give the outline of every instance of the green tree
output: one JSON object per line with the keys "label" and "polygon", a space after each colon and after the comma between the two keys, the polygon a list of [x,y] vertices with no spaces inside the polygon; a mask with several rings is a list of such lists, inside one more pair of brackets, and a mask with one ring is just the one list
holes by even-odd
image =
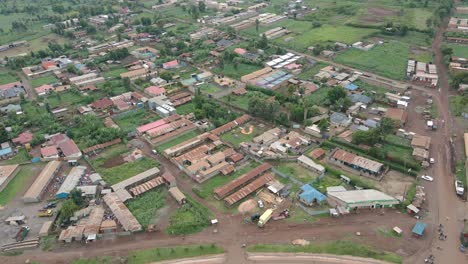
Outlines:
{"label": "green tree", "polygon": [[63,219],[67,219],[73,216],[76,211],[80,209],[79,208],[78,205],[75,204],[73,200],[66,200],[63,204],[60,210],[60,214]]}
{"label": "green tree", "polygon": [[70,192],[70,197],[73,202],[79,207],[83,207],[85,203],[85,201],[82,195],[82,191],[78,189],[75,189]]}
{"label": "green tree", "polygon": [[259,27],[260,23],[259,19],[256,19],[255,22],[256,30],[257,34],[259,31]]}
{"label": "green tree", "polygon": [[198,4],[198,8],[201,13],[204,13],[206,10],[206,5],[204,1],[199,1]]}

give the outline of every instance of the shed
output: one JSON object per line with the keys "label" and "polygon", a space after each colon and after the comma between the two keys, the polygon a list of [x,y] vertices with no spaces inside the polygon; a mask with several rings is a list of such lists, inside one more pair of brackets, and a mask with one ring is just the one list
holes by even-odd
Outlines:
{"label": "shed", "polygon": [[396,234],[401,235],[403,232],[403,230],[396,226],[392,229]]}
{"label": "shed", "polygon": [[355,84],[353,83],[348,83],[344,88],[350,91],[354,91],[358,89],[360,87]]}
{"label": "shed", "polygon": [[170,189],[169,187],[169,192],[174,199],[180,204],[182,204],[186,203],[186,198],[184,194],[180,191],[178,187],[171,187]]}
{"label": "shed", "polygon": [[78,167],[73,167],[69,174],[66,178],[63,183],[60,187],[56,195],[57,198],[62,199],[67,198],[70,193],[78,184],[82,176],[84,175],[87,168],[84,166],[76,166]]}
{"label": "shed", "polygon": [[53,223],[53,221],[46,221],[42,226],[39,232],[39,237],[43,237],[48,235],[50,230]]}
{"label": "shed", "polygon": [[412,230],[412,233],[419,236],[420,238],[423,235],[426,227],[426,224],[422,222],[418,221],[415,225]]}
{"label": "shed", "polygon": [[100,232],[103,233],[109,233],[116,232],[117,230],[117,225],[115,221],[111,219],[102,221],[100,227]]}
{"label": "shed", "polygon": [[78,186],[77,189],[82,191],[82,196],[93,198],[96,196],[97,190],[97,185],[88,185],[86,186]]}
{"label": "shed", "polygon": [[408,213],[412,213],[411,212],[415,214],[418,214],[420,210],[415,206],[412,204],[410,204],[406,207],[408,211]]}

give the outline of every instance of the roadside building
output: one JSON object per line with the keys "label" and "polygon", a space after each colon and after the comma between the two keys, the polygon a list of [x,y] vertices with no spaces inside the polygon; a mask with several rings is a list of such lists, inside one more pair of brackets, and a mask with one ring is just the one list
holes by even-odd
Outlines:
{"label": "roadside building", "polygon": [[309,156],[313,159],[319,160],[323,158],[325,156],[326,152],[324,149],[320,148],[317,148],[313,150],[309,153]]}
{"label": "roadside building", "polygon": [[377,175],[383,172],[384,168],[384,164],[362,157],[354,154],[341,149],[336,148],[333,152],[330,158],[331,160],[350,167],[357,170],[373,175]]}
{"label": "roadside building", "polygon": [[24,131],[15,138],[12,139],[12,142],[17,145],[24,145],[30,143],[32,143],[31,142],[33,138],[33,134],[29,131]]}
{"label": "roadside building", "polygon": [[15,165],[8,165],[0,166],[0,193],[8,184],[16,175],[20,169],[19,165],[17,164],[13,164]]}
{"label": "roadside building", "polygon": [[348,210],[367,209],[392,207],[400,203],[397,199],[377,190],[369,189],[363,190],[354,190],[344,191],[328,192],[328,201],[330,205],[335,206],[340,206],[345,208]]}
{"label": "roadside building", "polygon": [[407,121],[408,115],[407,111],[403,110],[405,109],[395,108],[388,108],[385,114],[385,116],[391,119],[396,122],[396,126],[399,127],[404,127]]}
{"label": "roadside building", "polygon": [[33,183],[24,195],[22,199],[24,203],[31,203],[40,201],[41,196],[53,178],[55,174],[59,169],[61,165],[60,161],[54,161],[49,162],[41,172]]}
{"label": "roadside building", "polygon": [[414,148],[420,148],[425,150],[429,150],[430,149],[431,139],[430,137],[420,135],[416,134],[417,135],[414,135],[411,142],[411,146]]}
{"label": "roadside building", "polygon": [[325,167],[324,167],[321,165],[316,163],[311,159],[305,156],[306,155],[301,155],[297,160],[299,164],[320,175],[323,175],[321,174],[325,173]]}
{"label": "roadside building", "polygon": [[186,198],[184,194],[182,193],[178,187],[171,187],[170,189],[169,187],[169,192],[174,199],[179,203],[177,204],[182,204],[186,203]]}
{"label": "roadside building", "polygon": [[339,112],[335,112],[330,115],[330,124],[335,127],[346,127],[350,125],[352,120],[353,119],[344,114]]}
{"label": "roadside building", "polygon": [[109,193],[102,198],[106,204],[110,209],[125,231],[134,232],[141,231],[142,228],[137,219],[133,215],[122,201],[121,201],[116,193]]}

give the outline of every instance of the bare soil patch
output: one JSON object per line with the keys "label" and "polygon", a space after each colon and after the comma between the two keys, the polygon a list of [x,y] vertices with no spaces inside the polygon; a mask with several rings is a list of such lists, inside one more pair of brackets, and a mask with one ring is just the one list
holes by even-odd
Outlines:
{"label": "bare soil patch", "polygon": [[123,158],[124,157],[118,156],[111,158],[105,161],[103,165],[101,166],[104,168],[110,168],[118,166],[124,164],[125,162]]}
{"label": "bare soil patch", "polygon": [[395,16],[399,13],[397,11],[385,8],[379,7],[370,7],[372,8],[368,8],[368,14],[372,15],[373,16],[380,17]]}
{"label": "bare soil patch", "polygon": [[241,214],[247,214],[251,213],[255,211],[257,206],[256,202],[252,199],[250,199],[240,204],[238,209]]}

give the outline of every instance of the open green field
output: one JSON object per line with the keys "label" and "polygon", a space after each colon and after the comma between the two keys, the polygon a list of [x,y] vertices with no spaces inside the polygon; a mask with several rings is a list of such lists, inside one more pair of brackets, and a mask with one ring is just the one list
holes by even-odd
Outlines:
{"label": "open green field", "polygon": [[112,185],[134,176],[145,171],[158,166],[159,164],[157,161],[150,158],[144,157],[143,159],[127,163],[113,167],[109,168],[99,167],[96,168],[97,172],[101,174],[102,177],[105,182]]}
{"label": "open green field", "polygon": [[388,89],[384,88],[384,87],[372,85],[358,79],[358,80],[352,82],[360,87],[358,88],[366,92],[375,92],[381,94],[388,92]]}
{"label": "open green field", "polygon": [[263,67],[251,64],[239,63],[236,70],[234,64],[229,64],[225,63],[223,68],[219,67],[214,68],[213,71],[218,74],[222,74],[229,77],[236,79],[240,79],[243,76],[263,68]]}
{"label": "open green field", "polygon": [[[142,250],[132,251],[127,257],[127,264],[143,264],[168,260],[175,259],[190,258],[207,255],[220,254],[224,252],[224,250],[214,244],[202,244],[198,245],[192,245],[169,247],[162,247]],[[72,264],[105,264],[120,263],[120,257],[103,256],[101,257],[90,259],[81,259],[73,261]]]}
{"label": "open green field", "polygon": [[468,58],[468,46],[464,45],[456,44],[452,43],[443,44],[452,49],[453,53],[453,56],[457,57]]}
{"label": "open green field", "polygon": [[164,151],[166,149],[181,143],[198,135],[200,134],[196,131],[191,131],[172,140],[162,144],[157,147],[157,150],[160,152]]}
{"label": "open green field", "polygon": [[403,263],[403,257],[391,252],[382,251],[367,245],[357,243],[353,241],[332,241],[334,242],[321,243],[311,242],[311,244],[307,246],[298,246],[287,244],[259,244],[248,247],[248,252],[276,252],[303,253],[317,253],[339,255],[345,255],[376,259],[394,263]]}
{"label": "open green field", "polygon": [[345,51],[337,56],[335,60],[337,62],[367,71],[373,72],[386,77],[394,79],[403,80],[406,76],[406,68],[408,57],[409,45],[401,42],[392,41],[392,42],[379,45],[368,51],[364,51],[352,48]]}
{"label": "open green field", "polygon": [[190,102],[183,105],[177,107],[176,110],[177,114],[182,115],[184,115],[189,114],[194,112],[194,104],[191,102]]}
{"label": "open green field", "polygon": [[338,186],[343,185],[343,182],[339,179],[328,173],[326,173],[325,177],[317,181],[312,184],[313,187],[322,193],[326,193],[326,189],[327,187]]}
{"label": "open green field", "polygon": [[282,162],[280,163],[279,163],[275,166],[277,170],[283,173],[291,176],[304,183],[309,183],[311,182],[319,176],[315,173],[302,166],[295,162]]}
{"label": "open green field", "polygon": [[314,76],[315,75],[323,68],[327,66],[328,66],[328,64],[323,62],[318,62],[312,66],[308,65],[304,67],[301,73],[297,75],[297,78],[303,80],[313,80]]}
{"label": "open green field", "polygon": [[468,96],[465,96],[460,95],[456,96],[451,96],[449,100],[450,104],[450,108],[453,115],[457,116],[461,116],[464,113],[468,113]]}
{"label": "open green field", "polygon": [[243,95],[234,95],[230,94],[225,96],[221,98],[221,100],[231,105],[234,105],[241,108],[245,110],[248,110],[248,106],[250,98],[249,95],[249,91],[247,94]]}
{"label": "open green field", "polygon": [[0,85],[11,83],[17,81],[18,81],[18,79],[14,73],[0,73]]}
{"label": "open green field", "polygon": [[58,82],[58,80],[55,76],[51,75],[46,75],[48,76],[45,76],[37,78],[31,80],[31,84],[34,88],[46,84],[50,84]]}
{"label": "open green field", "polygon": [[126,204],[128,208],[145,230],[149,224],[156,224],[156,216],[158,210],[165,206],[166,199],[167,193],[166,189],[160,187],[155,190],[148,191],[140,196],[133,199],[129,200]]}
{"label": "open green field", "polygon": [[212,219],[213,213],[207,208],[190,197],[187,196],[187,202],[180,207],[170,218],[170,224],[166,231],[169,234],[188,234],[200,232],[211,224],[210,220]]}
{"label": "open green field", "polygon": [[32,163],[28,165],[22,165],[19,172],[17,174],[0,193],[0,205],[6,205],[16,197],[22,190],[26,188],[26,185],[30,180],[33,177],[39,172],[38,167],[37,169],[38,164],[33,165]]}
{"label": "open green field", "polygon": [[122,67],[116,67],[111,69],[110,70],[103,73],[103,76],[106,78],[115,78],[120,77],[120,74],[128,71],[126,69]]}
{"label": "open green field", "polygon": [[313,105],[324,106],[324,105],[326,102],[327,95],[329,88],[325,87],[321,87],[313,93],[306,96],[311,101]]}
{"label": "open green field", "polygon": [[245,142],[249,142],[253,140],[253,138],[259,135],[264,132],[264,129],[260,128],[260,127],[253,124],[248,123],[241,126],[248,132],[251,125],[253,126],[253,130],[251,134],[245,134],[241,133],[241,127],[236,128],[222,135],[221,138],[222,140],[231,143],[235,148],[239,147],[240,143]]}
{"label": "open green field", "polygon": [[127,133],[134,131],[137,127],[157,120],[161,118],[155,114],[150,112],[145,109],[139,109],[134,111],[127,114],[121,115],[120,116],[113,119],[120,128],[122,130]]}
{"label": "open green field", "polygon": [[225,176],[217,176],[210,179],[203,183],[193,187],[194,192],[200,197],[204,199],[214,195],[213,190],[217,187],[223,186],[224,185],[244,174],[250,171],[256,167],[260,164],[252,161],[247,165],[239,169],[235,172],[229,175]]}
{"label": "open green field", "polygon": [[200,86],[200,91],[203,93],[210,94],[214,94],[222,91],[220,87],[219,87],[214,84],[206,83]]}
{"label": "open green field", "polygon": [[78,105],[84,102],[86,98],[86,97],[81,94],[78,93],[78,94],[71,91],[64,91],[62,92],[54,93],[54,94],[47,96],[47,101],[52,109],[60,106],[64,107],[74,105]]}

